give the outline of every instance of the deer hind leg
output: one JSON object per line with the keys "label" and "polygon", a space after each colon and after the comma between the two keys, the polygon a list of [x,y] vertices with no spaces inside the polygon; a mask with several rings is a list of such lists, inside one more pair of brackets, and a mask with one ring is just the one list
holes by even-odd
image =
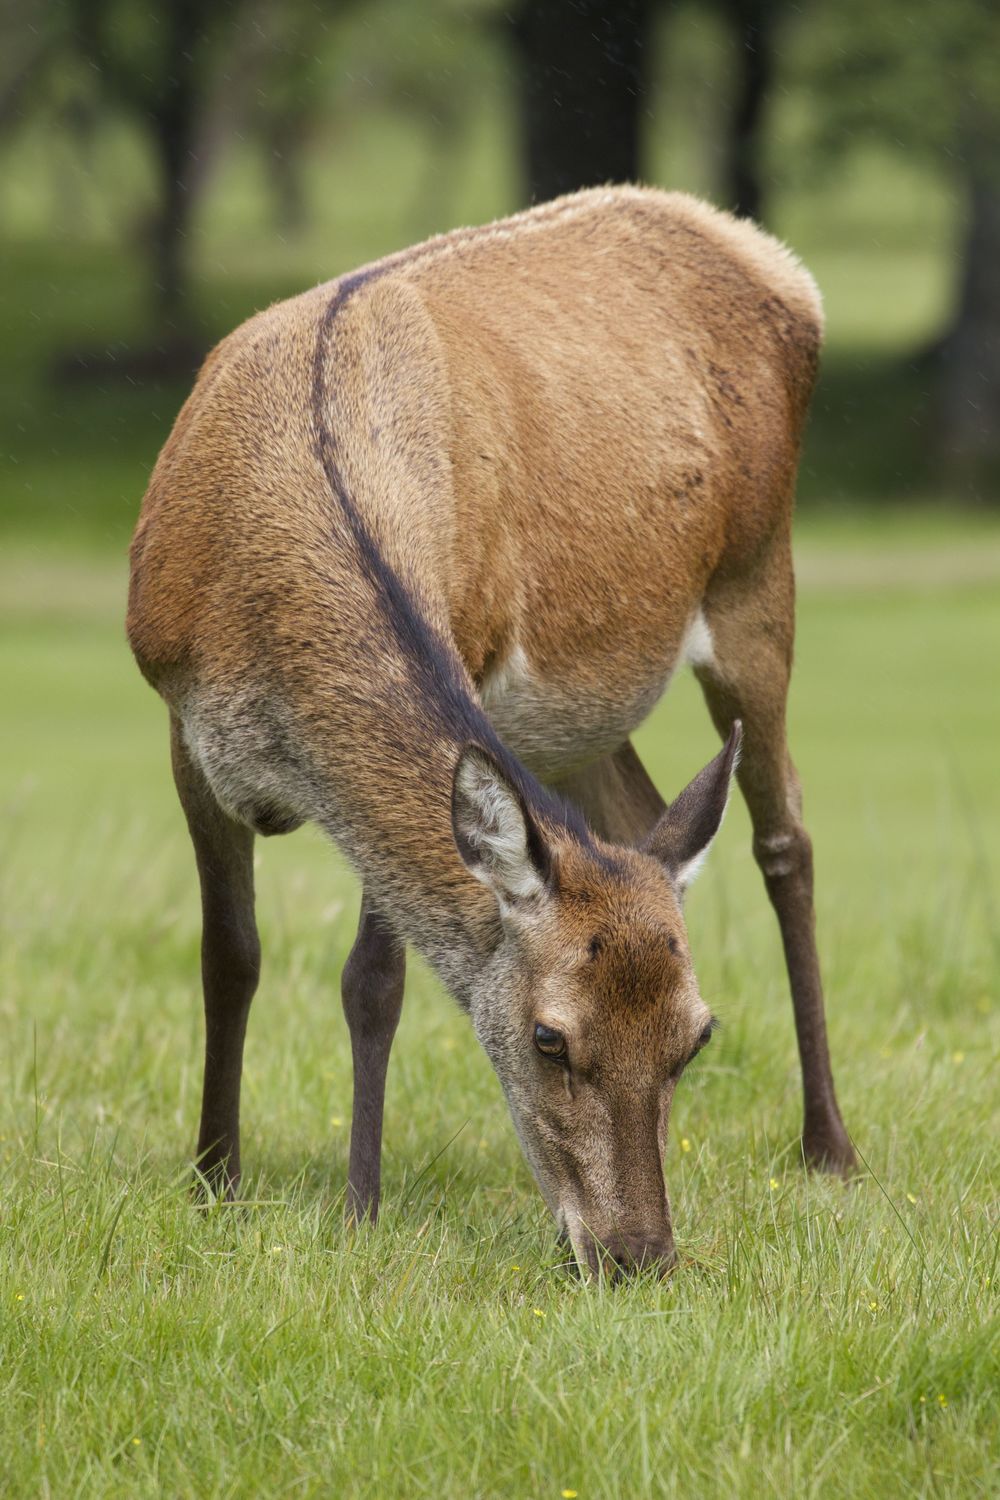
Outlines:
{"label": "deer hind leg", "polygon": [[804,1091],[803,1152],[810,1165],[847,1174],[855,1165],[855,1157],[837,1105],[828,1046],[821,979],[815,939],[812,845],[803,824],[800,784],[786,744],[786,706],[794,631],[794,587],[789,546],[783,542],[754,579],[712,585],[703,607],[710,636],[694,665],[716,728],[724,735],[738,716],[744,723],[743,753],[737,776],[753,822],[754,852],[779,923],[790,983]]}
{"label": "deer hind leg", "polygon": [[630,741],[626,741],[615,752],[559,780],[556,789],[578,807],[595,833],[608,841],[634,847],[641,843],[665,809],[665,803],[644,768]]}
{"label": "deer hind leg", "polygon": [[244,1040],[250,1007],[259,979],[260,948],[254,914],[253,831],[229,817],[220,807],[203,774],[185,747],[178,722],[171,720],[171,744],[174,779],[193,842],[201,888],[203,922],[201,956],[206,1032],[203,1096],[197,1160],[201,1172],[216,1192],[232,1198],[240,1178],[239,1110]]}
{"label": "deer hind leg", "polygon": [[386,1076],[391,1048],[401,1013],[405,974],[405,946],[364,896],[356,940],[342,974],[342,998],[351,1038],[354,1074],[354,1086],[347,1203],[347,1216],[358,1222],[377,1219],[380,1193],[381,1148]]}

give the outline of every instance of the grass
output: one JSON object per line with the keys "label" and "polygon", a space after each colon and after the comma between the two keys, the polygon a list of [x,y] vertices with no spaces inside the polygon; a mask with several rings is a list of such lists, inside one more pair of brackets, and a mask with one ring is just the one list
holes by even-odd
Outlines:
{"label": "grass", "polygon": [[[818,518],[802,527],[803,589],[793,735],[819,860],[819,911],[834,1053],[846,1119],[872,1171],[853,1189],[802,1175],[797,1157],[798,1088],[791,1020],[773,922],[749,855],[745,814],[735,807],[689,908],[701,984],[725,1026],[678,1092],[666,1166],[684,1269],[669,1282],[602,1290],[554,1272],[553,1234],[519,1154],[497,1085],[464,1020],[415,964],[389,1082],[384,1216],[376,1233],[348,1234],[341,1219],[350,1101],[349,1048],[337,997],[338,971],[354,935],[357,887],[334,852],[309,832],[257,845],[265,975],[250,1027],[244,1107],[247,1208],[198,1213],[186,1193],[201,1066],[197,907],[189,846],[168,779],[164,714],[129,662],[121,631],[121,568],[114,562],[13,551],[2,566],[3,941],[0,956],[0,1486],[6,1495],[124,1495],[581,1496],[984,1496],[995,1493],[1000,1452],[996,1137],[1000,1010],[996,876],[1000,797],[995,771],[1000,707],[985,687],[983,646],[997,635],[1000,538],[986,523],[934,519],[901,550],[884,522]],[[681,680],[641,736],[643,753],[663,788],[676,788],[710,752],[713,741],[692,682]]]}

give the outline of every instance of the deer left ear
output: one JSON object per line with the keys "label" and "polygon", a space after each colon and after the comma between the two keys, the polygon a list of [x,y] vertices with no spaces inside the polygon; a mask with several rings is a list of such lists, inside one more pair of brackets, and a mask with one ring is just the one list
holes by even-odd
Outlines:
{"label": "deer left ear", "polygon": [[522,795],[489,751],[471,743],[463,749],[455,769],[452,799],[453,834],[461,858],[472,874],[494,892],[503,915],[519,907],[531,907],[547,893],[551,879],[552,859],[547,843]]}
{"label": "deer left ear", "polygon": [[738,763],[742,737],[741,721],[736,720],[721,751],[692,781],[665,811],[641,848],[661,862],[672,880],[682,893],[695,877],[721,824],[730,793],[732,777]]}

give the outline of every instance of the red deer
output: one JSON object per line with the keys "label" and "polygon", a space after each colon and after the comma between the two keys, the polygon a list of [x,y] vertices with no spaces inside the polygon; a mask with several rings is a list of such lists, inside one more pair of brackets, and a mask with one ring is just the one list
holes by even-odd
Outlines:
{"label": "red deer", "polygon": [[[804,1082],[806,1160],[845,1173],[854,1159],[834,1095],[814,934],[812,856],[784,727],[795,615],[790,530],[799,446],[821,345],[822,306],[812,279],[785,248],[761,231],[683,195],[626,187],[582,192],[484,228],[453,232],[274,306],[249,320],[211,353],[155,467],[133,544],[128,633],[141,670],[170,706],[174,773],[201,876],[207,1041],[198,1163],[211,1185],[232,1195],[240,1178],[239,1101],[244,1035],[259,968],[252,867],[253,835],[284,833],[311,819],[343,849],[364,882],[360,926],[341,984],[356,1070],[347,1201],[356,1218],[377,1215],[385,1075],[403,996],[405,944],[422,951],[468,1016],[501,1081],[525,1155],[562,1232],[584,1269],[672,1265],[675,1253],[662,1158],[674,1085],[713,1030],[687,946],[681,896],[719,825],[743,740],[737,775],[753,820],[755,850],[784,940]],[[629,741],[683,660],[692,664],[725,747],[672,804],[663,803]]]}

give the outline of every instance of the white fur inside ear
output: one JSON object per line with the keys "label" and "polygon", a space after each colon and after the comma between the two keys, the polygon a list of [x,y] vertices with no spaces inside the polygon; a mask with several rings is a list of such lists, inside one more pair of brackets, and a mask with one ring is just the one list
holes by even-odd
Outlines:
{"label": "white fur inside ear", "polygon": [[701,851],[679,867],[673,877],[674,883],[683,894],[698,876],[706,860],[711,844],[711,840]]}
{"label": "white fur inside ear", "polygon": [[472,872],[502,900],[526,900],[540,893],[543,883],[529,853],[526,826],[517,797],[489,766],[473,755],[466,755],[457,771],[458,814],[462,835],[478,860],[469,866]]}
{"label": "white fur inside ear", "polygon": [[735,771],[739,763],[740,753],[738,749],[731,770],[726,795],[726,800],[716,830],[711,839],[696,853],[677,868],[673,879],[682,896],[699,874],[725,817],[731,797]]}

